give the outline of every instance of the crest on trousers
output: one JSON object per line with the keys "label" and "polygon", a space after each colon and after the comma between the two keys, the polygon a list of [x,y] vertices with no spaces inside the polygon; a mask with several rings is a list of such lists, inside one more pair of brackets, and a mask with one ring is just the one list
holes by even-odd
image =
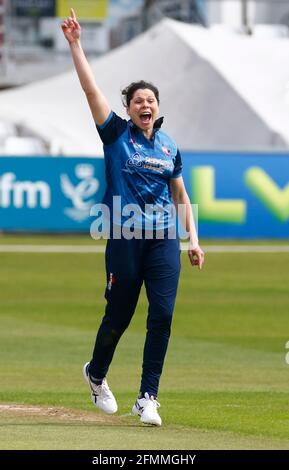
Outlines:
{"label": "crest on trousers", "polygon": [[115,277],[113,273],[110,273],[109,275],[109,279],[107,287],[108,290],[111,290],[112,286],[115,282]]}

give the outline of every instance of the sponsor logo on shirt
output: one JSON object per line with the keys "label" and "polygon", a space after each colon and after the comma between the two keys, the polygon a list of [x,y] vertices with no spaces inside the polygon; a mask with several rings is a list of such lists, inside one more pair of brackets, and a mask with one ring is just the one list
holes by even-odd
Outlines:
{"label": "sponsor logo on shirt", "polygon": [[141,167],[143,162],[143,158],[139,153],[135,153],[134,155],[127,160],[127,166],[132,167]]}
{"label": "sponsor logo on shirt", "polygon": [[173,171],[174,167],[173,162],[171,161],[166,161],[159,158],[153,157],[146,157],[142,156],[138,153],[135,153],[134,155],[127,160],[127,167],[136,167],[140,168],[141,167],[145,169],[152,170],[162,174],[166,171]]}

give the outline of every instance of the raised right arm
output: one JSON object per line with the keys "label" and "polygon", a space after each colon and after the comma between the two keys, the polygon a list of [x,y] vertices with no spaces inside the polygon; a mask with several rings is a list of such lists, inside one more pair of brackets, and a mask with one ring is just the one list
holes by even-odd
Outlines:
{"label": "raised right arm", "polygon": [[61,26],[64,34],[69,44],[76,71],[78,75],[80,83],[85,94],[94,120],[98,126],[102,125],[107,119],[111,111],[110,107],[106,98],[96,84],[95,79],[90,66],[87,60],[81,45],[80,37],[81,35],[81,29],[76,17],[74,10],[71,7],[71,16],[65,20],[63,22]]}

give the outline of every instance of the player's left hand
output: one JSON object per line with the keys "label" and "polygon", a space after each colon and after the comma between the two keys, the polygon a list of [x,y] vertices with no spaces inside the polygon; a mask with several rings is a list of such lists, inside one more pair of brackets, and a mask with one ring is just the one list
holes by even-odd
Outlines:
{"label": "player's left hand", "polygon": [[192,244],[188,249],[188,255],[192,266],[198,266],[201,270],[204,263],[204,257],[205,255],[203,251],[199,245],[193,246]]}

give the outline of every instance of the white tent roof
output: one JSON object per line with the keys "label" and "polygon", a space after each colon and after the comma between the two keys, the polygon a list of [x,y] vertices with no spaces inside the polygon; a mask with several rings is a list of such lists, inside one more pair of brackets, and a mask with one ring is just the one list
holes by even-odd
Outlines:
{"label": "white tent roof", "polygon": [[[289,88],[289,69],[287,65],[289,40],[282,38],[261,39],[211,31],[201,27],[189,25],[166,19],[155,27],[123,46],[95,60],[91,64],[97,82],[115,111],[125,117],[125,111],[121,103],[120,90],[132,81],[143,79],[151,81],[160,88],[161,114],[165,116],[164,128],[177,142],[180,149],[187,150],[201,149],[206,150],[257,150],[284,149],[289,147]],[[56,77],[0,93],[0,120],[23,125],[51,143],[54,149],[64,155],[82,155],[93,156],[102,154],[102,145],[97,133],[84,95],[80,87],[75,70]]]}

